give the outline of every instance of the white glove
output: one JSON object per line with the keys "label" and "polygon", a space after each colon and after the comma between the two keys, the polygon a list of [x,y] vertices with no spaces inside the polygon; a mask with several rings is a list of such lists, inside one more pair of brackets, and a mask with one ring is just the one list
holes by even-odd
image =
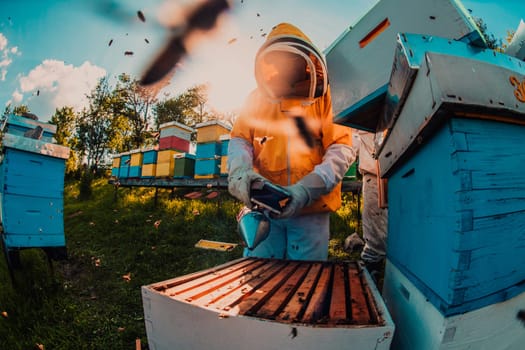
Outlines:
{"label": "white glove", "polygon": [[247,169],[243,168],[239,168],[229,174],[228,179],[228,189],[231,195],[235,197],[245,204],[248,208],[252,208],[253,204],[250,199],[250,195],[251,187],[252,182],[258,180],[266,180],[262,176],[252,170]]}
{"label": "white glove", "polygon": [[322,195],[328,193],[324,182],[320,176],[313,172],[307,175],[297,183],[293,185],[284,188],[290,193],[290,200],[288,201],[281,214],[276,217],[280,218],[288,218],[294,216],[299,213],[302,208],[311,204]]}

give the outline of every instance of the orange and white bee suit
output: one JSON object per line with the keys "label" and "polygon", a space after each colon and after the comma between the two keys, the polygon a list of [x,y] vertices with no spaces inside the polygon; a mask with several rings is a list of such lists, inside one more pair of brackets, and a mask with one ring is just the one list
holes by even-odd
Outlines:
{"label": "orange and white bee suit", "polygon": [[245,255],[252,256],[301,260],[326,260],[328,255],[329,225],[329,213],[338,209],[341,204],[341,180],[355,158],[350,129],[333,123],[331,98],[324,57],[304,33],[291,24],[281,23],[274,28],[256,55],[255,74],[258,86],[249,96],[232,129],[228,152],[229,192],[250,207],[249,190],[251,181],[262,177],[274,183],[285,187],[293,195],[290,204],[286,206],[281,216],[269,218],[271,222],[269,237],[253,250],[246,250]]}

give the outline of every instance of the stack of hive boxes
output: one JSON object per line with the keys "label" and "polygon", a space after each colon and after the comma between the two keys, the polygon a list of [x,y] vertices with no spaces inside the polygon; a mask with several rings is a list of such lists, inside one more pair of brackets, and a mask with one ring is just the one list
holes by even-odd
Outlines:
{"label": "stack of hive boxes", "polygon": [[9,265],[10,249],[40,247],[52,250],[61,256],[65,253],[65,240],[63,226],[63,201],[65,162],[69,156],[69,148],[53,143],[53,136],[57,126],[28,118],[8,114],[0,132],[2,133],[1,148],[2,156],[0,160],[0,216],[3,231],[1,237]]}
{"label": "stack of hive boxes", "polygon": [[156,167],[158,147],[149,147],[151,148],[146,148],[142,150],[143,157],[142,158],[142,167],[141,178],[151,178],[156,176]]}
{"label": "stack of hive boxes", "polygon": [[223,150],[223,144],[221,138],[230,133],[230,127],[221,121],[211,121],[209,122],[201,123],[196,125],[197,135],[196,160],[195,163],[195,178],[216,178],[220,176],[221,172],[221,161]]}
{"label": "stack of hive boxes", "polygon": [[228,171],[227,167],[228,151],[229,142],[231,138],[231,134],[224,134],[219,137],[221,145],[221,151],[220,156],[221,154],[220,172],[220,176],[227,176]]}
{"label": "stack of hive boxes", "polygon": [[131,161],[131,154],[128,150],[128,152],[124,152],[120,154],[120,161],[118,175],[119,178],[128,178],[129,176],[129,172]]}
{"label": "stack of hive boxes", "polygon": [[120,154],[116,154],[118,155],[113,156],[111,175],[111,176],[115,177],[119,177],[119,173],[120,163],[121,159]]}
{"label": "stack of hive boxes", "polygon": [[[327,54],[336,122],[365,130],[382,132],[376,152],[381,176],[388,180],[388,229],[387,258],[382,295],[396,325],[391,350],[500,349],[522,349],[525,338],[523,319],[525,296],[525,183],[523,175],[524,153],[518,146],[525,136],[524,105],[517,87],[524,84],[525,70],[522,62],[512,57],[479,47],[480,34],[459,1],[381,0],[375,7],[332,46]],[[398,8],[410,8],[409,13]]]}
{"label": "stack of hive boxes", "polygon": [[[155,177],[174,177],[175,167],[175,155],[177,154],[190,152],[191,138],[194,129],[180,123],[174,121],[166,123],[160,125],[159,129],[160,133],[159,144],[159,148],[157,156],[156,173]],[[183,160],[186,158],[182,157],[177,160]]]}
{"label": "stack of hive boxes", "polygon": [[140,149],[136,149],[131,151],[130,152],[130,161],[128,177],[132,178],[136,178],[141,177],[142,171],[143,154],[142,153]]}

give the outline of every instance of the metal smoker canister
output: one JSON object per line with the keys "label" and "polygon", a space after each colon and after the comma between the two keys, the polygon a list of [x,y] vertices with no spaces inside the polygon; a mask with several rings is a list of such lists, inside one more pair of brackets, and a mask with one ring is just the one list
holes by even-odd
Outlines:
{"label": "metal smoker canister", "polygon": [[255,211],[248,208],[245,206],[237,216],[238,226],[238,231],[241,238],[245,245],[248,249],[253,249],[268,236],[270,226],[270,222],[263,212],[259,211]]}

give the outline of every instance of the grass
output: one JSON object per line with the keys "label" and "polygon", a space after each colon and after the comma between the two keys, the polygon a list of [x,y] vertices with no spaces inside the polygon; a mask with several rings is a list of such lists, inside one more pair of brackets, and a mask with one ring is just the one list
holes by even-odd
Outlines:
{"label": "grass", "polygon": [[[64,199],[64,220],[68,259],[49,264],[41,248],[20,250],[22,268],[14,271],[14,283],[11,281],[5,259],[0,258],[0,348],[13,350],[42,349],[134,349],[136,340],[140,338],[143,349],[147,348],[140,286],[161,281],[207,268],[241,257],[243,249],[239,246],[228,252],[200,249],[193,246],[200,239],[238,243],[235,216],[241,205],[224,192],[215,200],[188,200],[183,198],[182,193],[159,189],[157,200],[153,188],[121,188],[117,191],[103,179],[94,181],[92,199],[79,201],[79,183],[66,183]],[[343,239],[356,230],[356,200],[351,194],[344,194],[344,206],[331,216],[330,258],[338,260],[354,259],[342,250]]]}

